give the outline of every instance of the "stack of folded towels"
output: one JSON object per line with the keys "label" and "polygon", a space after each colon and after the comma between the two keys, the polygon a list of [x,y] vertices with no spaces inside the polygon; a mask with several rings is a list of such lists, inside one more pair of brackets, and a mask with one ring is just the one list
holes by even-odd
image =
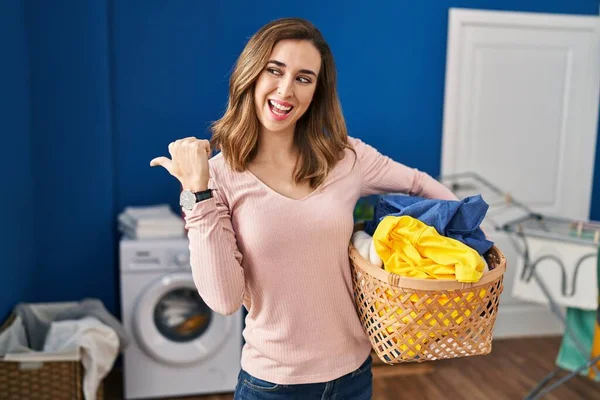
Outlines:
{"label": "stack of folded towels", "polygon": [[484,257],[494,244],[488,240],[480,227],[489,207],[480,195],[467,197],[459,201],[428,199],[413,196],[399,195],[383,195],[376,206],[374,219],[366,222],[364,230],[355,232],[352,238],[353,244],[364,258],[375,265],[402,276],[426,279],[450,279],[462,282],[477,282],[489,268]]}
{"label": "stack of folded towels", "polygon": [[170,207],[166,204],[157,205],[142,207],[126,207],[122,213],[118,216],[119,231],[123,233],[123,236],[132,239],[153,239],[180,238],[185,236],[185,224],[183,219],[172,211]]}

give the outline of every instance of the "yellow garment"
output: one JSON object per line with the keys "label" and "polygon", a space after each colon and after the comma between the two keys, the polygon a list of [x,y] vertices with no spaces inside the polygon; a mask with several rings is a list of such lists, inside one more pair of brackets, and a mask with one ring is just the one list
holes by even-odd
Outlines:
{"label": "yellow garment", "polygon": [[[380,222],[373,236],[374,245],[377,252],[382,259],[386,270],[407,277],[430,279],[450,279],[462,282],[477,282],[483,274],[485,264],[479,253],[457,240],[440,235],[435,229],[410,216],[387,216]],[[398,323],[394,323],[395,328],[389,327],[385,330],[392,335],[396,329],[403,330],[401,325],[417,324],[426,326],[417,330],[412,329],[400,335],[400,339],[393,337],[394,343],[403,342],[398,346],[403,353],[402,359],[409,359],[417,355],[404,342],[419,352],[429,340],[422,334],[431,327],[439,327],[434,331],[430,331],[429,337],[436,337],[435,331],[446,337],[445,327],[453,330],[467,317],[471,316],[471,309],[476,309],[478,301],[474,290],[466,293],[457,293],[450,296],[443,294],[437,297],[437,302],[448,310],[453,310],[449,316],[442,312],[437,312],[435,316],[429,312],[424,312],[434,300],[429,296],[424,302],[418,294],[412,294],[407,303],[395,310]],[[390,307],[385,307],[379,313],[380,318],[390,314]],[[388,289],[385,294],[391,301],[395,295]],[[482,300],[486,294],[485,289],[480,289],[478,295]],[[375,305],[379,310],[381,304],[377,301]],[[422,311],[414,312],[415,307]],[[456,304],[447,304],[452,301]]]}
{"label": "yellow garment", "polygon": [[477,251],[457,240],[441,235],[432,227],[425,224],[419,220],[409,216],[387,216],[379,223],[373,236],[375,249],[383,261],[385,270],[407,277],[430,279],[451,279],[460,282],[478,282],[483,274],[485,263]]}

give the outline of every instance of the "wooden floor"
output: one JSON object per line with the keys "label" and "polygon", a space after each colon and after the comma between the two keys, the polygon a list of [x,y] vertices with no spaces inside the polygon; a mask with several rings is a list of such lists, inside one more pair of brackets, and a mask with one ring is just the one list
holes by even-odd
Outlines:
{"label": "wooden floor", "polygon": [[[424,368],[429,372],[421,373],[414,373],[398,376],[401,366],[381,366],[374,373],[373,400],[425,400],[452,399],[487,400],[522,399],[551,371],[555,369],[555,360],[560,344],[560,338],[556,337],[523,339],[495,340],[491,355],[439,361],[433,363],[411,364],[412,368]],[[565,400],[600,399],[600,384],[579,376],[574,378],[544,397],[545,400]],[[105,381],[105,400],[122,399],[122,379],[119,369],[114,369]],[[176,399],[194,400],[232,400],[232,393],[208,396],[180,397]],[[565,372],[558,376],[565,376]]]}

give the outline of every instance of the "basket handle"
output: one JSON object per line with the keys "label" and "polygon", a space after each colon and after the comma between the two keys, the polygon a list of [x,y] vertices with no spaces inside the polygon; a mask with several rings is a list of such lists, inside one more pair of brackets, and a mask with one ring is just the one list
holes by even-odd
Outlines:
{"label": "basket handle", "polygon": [[388,276],[388,284],[395,287],[400,287],[401,277],[401,276],[395,273],[390,272]]}

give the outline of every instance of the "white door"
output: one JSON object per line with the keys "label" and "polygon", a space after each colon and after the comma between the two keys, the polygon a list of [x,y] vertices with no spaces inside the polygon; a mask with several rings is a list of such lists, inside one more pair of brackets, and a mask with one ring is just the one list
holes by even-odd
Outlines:
{"label": "white door", "polygon": [[[598,119],[600,71],[600,18],[594,17],[451,9],[449,15],[442,154],[442,176],[471,171],[477,173],[539,213],[577,219],[588,219],[590,204]],[[562,328],[546,307],[523,302],[511,297],[515,268],[518,262],[517,255],[505,234],[488,231],[490,237],[507,256],[508,267],[495,336],[537,335],[562,332]]]}

